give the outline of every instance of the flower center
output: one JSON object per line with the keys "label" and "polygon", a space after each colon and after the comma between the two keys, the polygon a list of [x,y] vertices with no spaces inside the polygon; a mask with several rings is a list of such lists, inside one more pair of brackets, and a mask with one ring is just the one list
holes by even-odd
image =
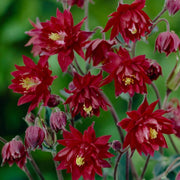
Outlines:
{"label": "flower center", "polygon": [[137,30],[134,24],[133,24],[132,28],[127,29],[133,34],[136,34],[137,32]]}
{"label": "flower center", "polygon": [[157,137],[158,132],[154,129],[152,128],[150,128],[150,135],[149,133],[150,139],[156,139]]}
{"label": "flower center", "polygon": [[89,116],[92,110],[92,106],[89,106],[88,109],[84,103],[83,108],[83,109]]}
{"label": "flower center", "polygon": [[132,77],[127,77],[123,78],[123,80],[121,81],[123,81],[125,86],[127,86],[133,84],[134,84],[134,80],[135,76],[133,74]]}
{"label": "flower center", "polygon": [[80,166],[84,165],[85,161],[84,163],[84,158],[78,155],[76,158],[76,165],[80,167]]}
{"label": "flower center", "polygon": [[52,33],[49,35],[49,39],[54,40],[52,41],[57,41],[58,44],[65,44],[64,39],[67,34],[64,32],[61,31],[57,33],[50,32]]}
{"label": "flower center", "polygon": [[27,78],[20,80],[23,81],[19,84],[22,85],[23,88],[27,90],[28,90],[32,87],[35,87],[41,83],[41,82],[38,78],[34,78],[30,77],[32,78],[26,77]]}

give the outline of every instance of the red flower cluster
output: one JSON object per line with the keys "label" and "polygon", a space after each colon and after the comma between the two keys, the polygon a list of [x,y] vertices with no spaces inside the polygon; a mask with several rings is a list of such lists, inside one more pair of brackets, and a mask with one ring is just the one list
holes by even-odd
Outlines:
{"label": "red flower cluster", "polygon": [[102,76],[101,72],[100,74],[96,76],[89,73],[84,76],[81,76],[75,72],[73,82],[74,88],[71,90],[66,90],[67,93],[72,94],[66,101],[65,104],[69,104],[72,117],[75,117],[80,111],[81,115],[81,116],[85,117],[94,115],[99,116],[100,112],[99,108],[101,107],[103,110],[107,110],[107,105],[109,105],[104,98],[102,94],[100,89],[102,80]]}
{"label": "red flower cluster", "polygon": [[33,48],[32,51],[34,55],[34,56],[39,55],[46,55],[50,56],[51,55],[58,54],[58,61],[61,68],[63,72],[67,70],[68,67],[72,62],[74,58],[74,51],[76,51],[83,59],[84,57],[84,53],[82,49],[85,45],[87,43],[87,39],[92,33],[93,32],[89,32],[81,31],[80,29],[85,19],[85,18],[79,23],[78,24],[74,26],[73,19],[71,12],[69,10],[65,10],[62,14],[57,8],[57,17],[51,17],[51,18],[50,22],[49,20],[45,22],[40,23],[38,20],[36,24],[32,22],[31,23],[34,28],[26,33],[30,36],[32,36],[32,37],[26,45],[28,46],[29,45],[33,44]]}
{"label": "red flower cluster", "polygon": [[109,15],[111,17],[107,23],[105,28],[104,31],[105,32],[109,30],[112,26],[111,36],[110,37],[111,40],[120,33],[126,43],[129,43],[129,40],[133,41],[138,40],[142,37],[140,36],[145,36],[145,32],[148,32],[149,34],[149,28],[151,25],[151,21],[147,14],[141,9],[144,8],[145,4],[145,0],[135,0],[131,5],[127,4],[122,4],[120,3],[117,9],[117,11]]}
{"label": "red flower cluster", "polygon": [[162,116],[167,112],[163,110],[157,110],[153,112],[154,109],[158,101],[156,101],[149,105],[146,98],[142,104],[138,109],[137,111],[126,112],[129,117],[124,119],[120,122],[117,124],[127,131],[127,135],[126,136],[123,144],[123,148],[128,147],[126,146],[130,145],[132,151],[136,149],[139,153],[141,156],[142,152],[146,155],[149,154],[153,156],[155,150],[159,150],[159,146],[162,147],[167,147],[167,145],[164,137],[163,134],[170,134],[174,133],[171,120],[168,119]]}
{"label": "red flower cluster", "polygon": [[11,167],[13,163],[15,163],[22,169],[26,162],[27,154],[27,152],[22,142],[23,141],[12,139],[14,140],[12,140],[4,145],[2,149],[2,156],[3,160],[2,161],[2,166],[6,161]]}
{"label": "red flower cluster", "polygon": [[145,55],[142,55],[132,58],[132,60],[127,50],[125,49],[120,48],[117,54],[110,52],[108,53],[109,59],[109,63],[108,63],[103,66],[103,70],[104,70],[109,73],[108,77],[104,80],[103,85],[108,83],[114,79],[115,83],[115,92],[116,96],[120,95],[122,92],[126,93],[128,92],[130,96],[133,96],[136,91],[136,93],[140,93],[142,94],[147,92],[146,85],[146,83],[150,84],[151,82],[147,74],[147,71],[150,66],[150,62],[145,58]]}
{"label": "red flower cluster", "polygon": [[14,92],[22,94],[23,96],[19,99],[18,104],[19,105],[32,101],[29,107],[28,112],[32,111],[34,108],[38,106],[42,99],[46,107],[48,100],[50,96],[50,92],[49,87],[52,83],[53,81],[56,77],[51,76],[52,71],[48,69],[48,61],[47,63],[48,57],[46,56],[41,56],[37,65],[29,58],[23,55],[23,59],[25,66],[21,66],[15,65],[17,71],[12,72],[12,75],[16,78],[12,80],[12,84],[8,87],[14,91]]}
{"label": "red flower cluster", "polygon": [[82,175],[84,179],[85,180],[94,180],[95,178],[95,173],[96,173],[101,176],[102,176],[102,168],[107,167],[111,167],[109,163],[105,160],[103,159],[107,158],[111,158],[113,156],[112,154],[108,152],[109,147],[108,141],[110,137],[111,136],[106,136],[96,137],[94,129],[93,124],[82,134],[76,129],[71,126],[70,127],[70,132],[64,130],[63,133],[63,138],[65,139],[59,140],[58,139],[58,143],[63,145],[66,147],[59,152],[58,152],[54,159],[56,161],[61,161],[60,165],[58,167],[59,170],[66,169],[68,173],[72,173],[72,180],[78,180]]}

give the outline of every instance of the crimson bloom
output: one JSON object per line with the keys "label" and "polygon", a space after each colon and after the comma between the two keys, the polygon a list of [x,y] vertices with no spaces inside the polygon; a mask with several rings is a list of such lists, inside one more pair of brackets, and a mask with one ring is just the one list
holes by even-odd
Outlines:
{"label": "crimson bloom", "polygon": [[66,90],[67,93],[72,94],[66,101],[65,104],[69,104],[72,117],[75,117],[80,111],[81,115],[81,116],[85,117],[94,115],[99,116],[100,112],[99,108],[101,107],[103,110],[107,110],[107,105],[109,105],[104,98],[102,94],[100,89],[102,80],[102,73],[99,74],[95,76],[96,75],[92,75],[89,73],[84,76],[81,76],[75,72],[73,81],[74,87],[72,90]]}
{"label": "crimson bloom", "polygon": [[147,92],[146,85],[146,83],[150,84],[152,82],[151,81],[147,74],[147,71],[150,65],[150,62],[146,59],[144,55],[137,56],[131,59],[130,55],[126,49],[120,48],[116,55],[116,53],[109,52],[108,54],[109,58],[109,63],[108,63],[103,66],[103,70],[104,70],[110,74],[104,79],[103,85],[108,83],[112,81],[114,78],[115,84],[115,95],[117,96],[121,94],[122,92],[127,93],[132,97],[136,91],[136,93],[138,93],[143,94]]}
{"label": "crimson bloom", "polygon": [[85,44],[87,43],[87,38],[93,33],[89,32],[81,31],[80,29],[85,19],[85,18],[79,23],[78,24],[74,26],[73,19],[71,12],[69,10],[65,10],[62,14],[57,8],[57,17],[51,17],[51,21],[41,22],[37,21],[37,24],[31,22],[31,24],[35,28],[25,33],[27,33],[29,36],[33,36],[32,37],[26,45],[27,46],[33,44],[32,53],[33,51],[34,56],[39,55],[46,55],[50,56],[51,55],[58,54],[58,61],[61,68],[63,72],[67,70],[67,68],[72,62],[74,58],[74,51],[76,51],[83,59],[84,57],[84,53],[82,49]]}
{"label": "crimson bloom", "polygon": [[15,163],[22,169],[26,162],[27,154],[27,152],[22,142],[23,141],[12,139],[14,140],[12,140],[4,145],[2,149],[2,155],[3,161],[2,159],[2,164],[3,166],[6,161],[10,166],[12,166],[13,163]]}
{"label": "crimson bloom", "polygon": [[133,41],[138,40],[142,37],[140,36],[145,36],[145,32],[148,32],[149,34],[149,28],[151,25],[151,21],[147,14],[141,9],[144,8],[145,4],[145,0],[136,0],[131,4],[121,4],[120,2],[116,12],[114,12],[108,16],[112,16],[111,17],[108,21],[105,27],[104,32],[108,31],[112,27],[110,39],[112,39],[111,40],[120,33],[126,43],[129,43],[129,40]]}
{"label": "crimson bloom", "polygon": [[158,110],[154,111],[155,106],[157,105],[158,101],[156,101],[149,105],[146,98],[145,98],[144,102],[141,104],[137,111],[133,110],[134,111],[127,112],[128,118],[123,119],[122,121],[117,124],[127,131],[127,135],[126,136],[123,144],[123,148],[127,147],[129,144],[132,151],[136,149],[141,156],[142,152],[146,155],[150,154],[152,156],[154,155],[154,151],[159,149],[159,147],[166,147],[167,149],[167,145],[164,137],[163,134],[170,134],[174,133],[171,120],[168,119],[162,116],[167,112],[163,110]]}
{"label": "crimson bloom", "polygon": [[42,144],[44,140],[45,136],[45,134],[43,130],[44,129],[39,128],[41,127],[34,126],[30,126],[26,129],[25,136],[25,145],[27,148],[36,149],[38,145],[41,149],[42,148]]}
{"label": "crimson bloom", "polygon": [[178,12],[180,8],[180,0],[167,0],[166,5],[166,7],[170,15],[173,15],[177,13],[175,12]]}
{"label": "crimson bloom", "polygon": [[14,92],[22,94],[23,96],[19,99],[18,104],[19,105],[32,101],[29,107],[28,112],[32,111],[34,108],[38,106],[42,99],[46,107],[48,100],[50,96],[50,92],[49,87],[52,83],[53,81],[56,77],[55,76],[51,76],[52,71],[48,69],[48,61],[47,63],[48,57],[46,56],[41,56],[37,65],[29,58],[23,55],[23,59],[25,66],[21,66],[15,65],[17,71],[12,72],[12,74],[15,78],[12,80],[12,84],[8,87],[14,91]]}
{"label": "crimson bloom", "polygon": [[165,52],[167,57],[170,53],[175,52],[176,52],[179,46],[180,42],[179,37],[173,32],[165,31],[167,32],[163,32],[159,34],[156,40],[155,45],[155,50],[158,50],[160,53]]}
{"label": "crimson bloom", "polygon": [[81,134],[78,130],[71,126],[70,127],[70,132],[69,132],[65,130],[63,132],[63,138],[65,139],[59,140],[58,139],[58,143],[63,145],[66,147],[59,152],[58,152],[54,159],[56,161],[61,161],[60,165],[58,166],[57,170],[67,169],[67,173],[72,173],[72,180],[78,180],[82,175],[84,180],[94,180],[95,173],[96,173],[101,176],[102,176],[102,168],[111,167],[109,163],[105,160],[103,159],[107,158],[111,158],[113,156],[112,154],[108,152],[109,147],[108,141],[111,136],[106,136],[96,137],[94,129],[92,124],[88,129],[84,131],[84,134]]}
{"label": "crimson bloom", "polygon": [[108,59],[107,56],[107,52],[113,52],[112,46],[115,45],[115,41],[108,41],[101,39],[96,39],[92,41],[88,44],[86,54],[86,59],[91,58],[92,58],[93,62],[93,66],[95,66],[99,64],[100,63],[104,63],[102,64],[106,63],[107,59]]}

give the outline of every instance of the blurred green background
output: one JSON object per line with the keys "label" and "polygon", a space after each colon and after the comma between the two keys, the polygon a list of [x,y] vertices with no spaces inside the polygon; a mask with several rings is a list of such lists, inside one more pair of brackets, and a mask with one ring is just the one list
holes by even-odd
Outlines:
{"label": "blurred green background", "polygon": [[[28,104],[17,107],[17,101],[21,95],[13,93],[8,87],[11,83],[12,77],[10,73],[15,70],[14,64],[23,65],[22,59],[22,55],[25,55],[33,59],[37,62],[37,58],[34,58],[30,52],[32,47],[26,47],[24,46],[30,38],[24,33],[32,28],[28,20],[36,21],[36,17],[39,17],[40,21],[45,21],[52,16],[56,16],[56,9],[59,8],[62,12],[62,7],[60,3],[55,0],[1,0],[0,3],[0,135],[9,141],[17,135],[20,135],[23,139],[25,130],[28,127],[23,119],[25,116],[28,108]],[[137,43],[136,55],[146,54],[146,58],[155,59],[163,67],[163,76],[158,79],[155,83],[159,89],[162,98],[164,97],[166,89],[165,86],[165,82],[168,75],[175,64],[176,58],[175,54],[171,54],[168,58],[164,55],[154,51],[154,45],[156,37],[160,31],[165,31],[166,27],[164,22],[161,22],[158,26],[159,31],[150,36],[147,43],[142,41]],[[89,29],[92,30],[97,26],[105,27],[109,14],[116,10],[118,2],[118,0],[94,0],[94,4],[89,4]],[[82,131],[88,127],[95,120],[95,128],[97,136],[108,135],[112,135],[111,141],[119,138],[115,125],[110,113],[101,111],[101,114],[99,118],[94,117],[86,119],[82,119],[82,121],[76,124],[76,127]],[[32,153],[43,174],[47,180],[52,180],[56,179],[56,174],[51,154],[47,152],[43,152],[37,150]],[[52,86],[52,92],[58,94],[60,89],[67,88],[71,78],[70,76],[62,73],[57,63],[56,55],[49,59],[53,75],[58,75],[59,78],[57,78]],[[114,91],[114,84],[111,83],[103,88],[108,97],[110,98],[117,112],[120,119],[126,118],[127,102],[123,97],[115,98]],[[10,169],[7,164],[0,168],[0,180],[23,180],[27,179],[25,174],[14,164]],[[150,17],[152,19],[159,13],[163,6],[165,0],[146,0],[146,6],[144,10]],[[180,37],[180,12],[170,18],[167,12],[162,16],[168,19],[171,29],[177,33]],[[84,10],[75,6],[71,8],[74,19],[74,23],[76,24],[81,21],[84,16]],[[145,161],[145,157],[142,157],[135,153],[133,159],[138,172],[140,173]],[[148,167],[148,168],[145,178],[150,180],[153,176],[152,172],[157,160],[152,160]],[[156,100],[156,96],[151,86],[148,86],[148,99],[150,103]],[[133,103],[133,109],[137,109],[142,100],[142,95],[135,95]],[[173,149],[167,138],[169,148],[165,151],[165,155],[168,157],[175,154]],[[180,89],[172,93],[170,97],[180,97]],[[180,140],[174,136],[172,137],[180,148]],[[101,38],[99,31],[92,38]],[[66,175],[64,170],[65,179],[70,179],[70,175]],[[131,3],[133,0],[124,0],[124,3]],[[32,166],[28,163],[31,172],[34,173]],[[112,173],[111,170],[105,170],[105,173]],[[4,145],[0,142],[0,151]],[[110,31],[106,35],[107,39],[109,37]],[[98,175],[95,179],[102,179]],[[123,161],[122,163],[122,174],[123,172]],[[39,178],[34,174],[35,179]],[[112,179],[112,177],[107,177],[107,179]],[[0,161],[2,160],[0,156]]]}

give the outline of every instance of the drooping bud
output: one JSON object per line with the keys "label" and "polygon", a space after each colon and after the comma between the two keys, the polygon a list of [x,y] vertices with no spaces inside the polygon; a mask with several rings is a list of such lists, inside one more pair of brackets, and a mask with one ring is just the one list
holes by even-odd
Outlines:
{"label": "drooping bud", "polygon": [[177,13],[175,12],[178,12],[180,8],[180,0],[167,0],[166,7],[169,13],[169,15],[173,15]]}
{"label": "drooping bud", "polygon": [[112,143],[112,148],[116,151],[120,151],[121,149],[121,145],[120,141],[116,140],[115,139]]}
{"label": "drooping bud", "polygon": [[178,56],[177,59],[176,64],[169,76],[166,83],[167,88],[173,91],[177,90],[180,84],[180,64],[178,64]]}
{"label": "drooping bud", "polygon": [[57,95],[53,94],[51,95],[50,96],[50,97],[47,103],[48,106],[51,107],[55,107],[59,105],[60,101],[60,97]]}
{"label": "drooping bud", "polygon": [[52,112],[50,118],[50,125],[53,130],[57,133],[59,130],[63,130],[65,128],[67,121],[67,117],[65,113],[61,111],[57,111],[59,112]]}
{"label": "drooping bud", "polygon": [[2,165],[3,165],[7,162],[11,167],[13,163],[15,163],[22,169],[26,162],[27,154],[27,152],[22,142],[23,141],[12,139],[14,140],[12,140],[4,145],[2,149],[2,156],[3,160],[2,161]]}
{"label": "drooping bud", "polygon": [[154,60],[148,59],[148,60],[150,63],[150,65],[147,71],[147,76],[152,80],[150,81],[156,80],[161,74],[162,76],[162,69],[160,65]]}
{"label": "drooping bud", "polygon": [[31,149],[33,150],[37,148],[38,145],[41,149],[42,148],[42,144],[44,140],[45,136],[45,132],[44,134],[43,128],[42,130],[40,127],[35,126],[31,126],[27,128],[25,134],[25,145],[26,147]]}

